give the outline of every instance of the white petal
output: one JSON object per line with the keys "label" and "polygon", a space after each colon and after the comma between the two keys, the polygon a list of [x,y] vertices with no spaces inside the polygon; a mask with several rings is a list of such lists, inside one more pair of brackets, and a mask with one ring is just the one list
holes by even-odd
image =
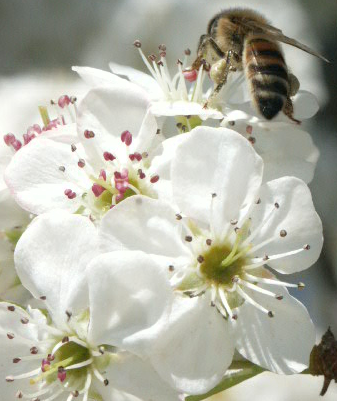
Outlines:
{"label": "white petal", "polygon": [[[274,312],[275,316],[271,318],[256,308],[248,304],[247,302],[238,309],[237,332],[237,349],[245,358],[260,366],[277,373],[290,374],[299,372],[303,370],[308,366],[310,353],[312,348],[315,343],[315,331],[314,326],[306,309],[300,302],[288,294],[287,290],[283,289],[277,292],[285,297],[280,301],[260,294],[250,292],[246,290],[253,299],[269,310]],[[267,285],[263,287],[269,289]]]}
{"label": "white petal", "polygon": [[148,94],[152,100],[161,98],[162,91],[156,80],[151,76],[143,72],[128,66],[119,65],[119,64],[111,62],[109,66],[111,70],[114,74],[125,76],[129,79],[129,81],[143,88]]}
{"label": "white petal", "polygon": [[[129,90],[133,90],[141,92],[141,89],[136,85],[110,72],[94,68],[88,67],[73,66],[72,70],[78,73],[85,82],[92,87],[104,87],[113,89],[117,89],[122,92],[124,89]],[[142,91],[144,95],[146,95],[146,91]]]}
{"label": "white petal", "polygon": [[15,251],[15,263],[19,277],[24,286],[37,298],[46,295],[46,307],[61,324],[67,318],[66,311],[75,313],[87,307],[88,303],[85,270],[89,262],[97,253],[97,236],[95,227],[88,218],[59,211],[55,211],[37,217],[20,238]]}
{"label": "white petal", "polygon": [[[91,182],[83,170],[77,166],[78,159],[75,154],[71,152],[71,146],[46,139],[40,138],[31,142],[16,153],[6,171],[5,178],[12,194],[21,207],[35,214],[40,214],[56,208],[61,208],[73,212],[77,210],[81,204],[81,194],[91,187]],[[70,201],[64,193],[65,189],[70,189],[78,195]],[[60,171],[59,166],[65,166],[65,172]]]}
{"label": "white petal", "polygon": [[234,339],[231,324],[225,320],[221,316],[210,304],[209,300],[203,296],[193,299],[177,296],[173,307],[172,313],[164,331],[160,335],[157,342],[154,346],[151,359],[156,369],[163,378],[180,391],[192,394],[199,394],[207,392],[219,382],[231,363],[234,351]]}
{"label": "white petal", "polygon": [[[198,127],[194,129],[182,144],[177,148],[176,155],[172,165],[172,182],[174,198],[181,209],[187,216],[206,222],[212,221],[214,229],[219,234],[226,230],[231,219],[238,219],[246,213],[256,196],[262,177],[263,163],[250,144],[240,135],[233,131],[223,128]],[[213,192],[217,195],[214,199],[213,213],[211,213],[211,201]]]}
{"label": "white petal", "polygon": [[87,274],[89,286],[90,310],[90,323],[88,336],[91,342],[98,344],[110,344],[128,350],[132,349],[144,354],[157,336],[159,331],[165,323],[172,300],[172,292],[168,279],[164,270],[162,258],[148,255],[138,251],[133,252],[122,251],[120,252],[112,252],[100,255],[92,261],[88,268]]}
{"label": "white petal", "polygon": [[157,130],[158,128],[156,120],[153,114],[148,111],[145,116],[143,120],[138,134],[134,141],[133,151],[141,153],[145,152],[149,153],[155,147],[159,144],[163,137],[157,134]]}
{"label": "white petal", "polygon": [[58,142],[70,144],[75,143],[78,141],[77,132],[77,125],[74,123],[70,124],[68,124],[59,126],[50,130],[43,132],[42,135],[41,135],[34,139],[34,140],[42,138],[49,139],[51,139]]}
{"label": "white petal", "polygon": [[188,250],[184,245],[181,238],[180,231],[181,226],[176,219],[176,211],[166,202],[149,198],[144,196],[133,196],[128,198],[106,213],[101,222],[100,234],[101,248],[104,252],[127,249],[132,250],[141,250],[148,253],[177,258],[176,257],[188,255]]}
{"label": "white petal", "polygon": [[[141,360],[140,358],[127,352],[118,353],[111,363],[106,367],[106,374],[112,386],[118,390],[126,393],[125,396],[125,400],[129,400],[128,395],[129,393],[143,400],[166,401],[177,401],[180,399],[178,393],[160,378],[148,361]],[[115,399],[111,399],[111,401],[115,401]]]}
{"label": "white petal", "polygon": [[[120,137],[122,133],[128,129],[136,139],[149,105],[149,100],[146,94],[138,87],[120,78],[115,77],[124,81],[129,85],[124,88],[106,86],[90,90],[78,107],[78,134],[86,149],[86,151],[92,158],[102,157],[103,151],[108,151],[114,154],[125,153],[125,146],[121,141]],[[92,130],[95,134],[95,138],[89,139],[84,139],[84,134],[85,130]]]}
{"label": "white petal", "polygon": [[0,229],[4,230],[9,229],[16,227],[25,227],[30,221],[29,214],[24,210],[17,204],[7,188],[0,192]]}
{"label": "white petal", "polygon": [[157,116],[184,116],[191,115],[191,116],[198,115],[203,121],[209,118],[218,119],[222,119],[223,115],[220,111],[210,108],[204,109],[202,104],[194,102],[183,101],[179,100],[180,101],[159,101],[153,102],[150,109],[153,114]]}
{"label": "white petal", "polygon": [[[293,177],[285,177],[271,181],[262,186],[260,195],[261,203],[256,205],[251,215],[252,219],[252,223],[251,230],[254,231],[261,223],[261,226],[252,242],[255,246],[268,239],[275,238],[272,242],[264,246],[256,252],[261,258],[265,255],[271,256],[301,249],[308,244],[311,248],[308,250],[303,250],[299,253],[291,255],[275,260],[268,260],[268,265],[281,273],[294,273],[305,269],[311,266],[318,258],[321,251],[323,242],[321,221],[315,210],[309,189],[303,181]],[[286,236],[280,236],[281,229],[286,231]],[[278,203],[279,208],[275,208],[274,203]],[[269,215],[272,209],[273,213]]]}
{"label": "white petal", "polygon": [[263,158],[264,164],[264,180],[265,182],[273,179],[288,175],[300,178],[308,183],[312,180],[319,155],[319,151],[313,143],[311,137],[307,132],[292,128],[290,127],[267,130],[256,127],[253,131],[253,135],[256,140],[254,147],[258,154]]}
{"label": "white petal", "polygon": [[316,114],[319,108],[318,102],[315,96],[311,93],[307,91],[300,90],[296,95],[293,100],[294,110],[294,115],[296,119],[302,120],[307,119],[312,117]]}
{"label": "white petal", "polygon": [[[0,351],[0,362],[1,394],[2,400],[14,400],[16,393],[19,389],[23,391],[32,392],[36,386],[29,385],[29,380],[19,380],[12,382],[6,382],[5,377],[13,375],[17,375],[28,372],[39,367],[39,361],[34,361],[30,362],[26,361],[22,361],[18,363],[13,363],[13,359],[30,355],[29,351],[31,347],[36,346],[41,351],[39,342],[38,333],[36,326],[30,323],[26,324],[22,324],[21,319],[26,318],[30,320],[29,314],[19,307],[5,302],[0,302],[0,340],[1,344]],[[9,340],[7,333],[14,334],[14,338]],[[14,307],[14,312],[9,311],[7,307]]]}

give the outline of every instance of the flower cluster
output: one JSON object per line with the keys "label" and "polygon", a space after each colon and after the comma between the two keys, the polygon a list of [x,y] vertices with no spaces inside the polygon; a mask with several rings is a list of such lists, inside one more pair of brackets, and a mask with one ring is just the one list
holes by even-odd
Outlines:
{"label": "flower cluster", "polygon": [[[292,284],[281,276],[305,270],[316,261],[322,248],[322,224],[315,210],[307,183],[312,179],[319,153],[308,134],[282,114],[268,123],[256,114],[249,99],[243,74],[235,72],[218,96],[204,108],[213,86],[203,65],[198,72],[186,72],[190,50],[185,50],[185,59],[177,61],[177,73],[172,77],[166,62],[167,53],[165,45],[159,45],[159,55],[144,56],[140,41],[135,44],[151,75],[111,63],[111,73],[86,67],[73,67],[90,87],[82,101],[65,95],[50,105],[57,116],[51,119],[47,108],[40,108],[43,124],[30,126],[22,139],[10,133],[3,136],[1,150],[0,327],[0,372],[3,397],[45,401],[59,400],[134,401],[181,400],[190,395],[206,393],[220,383],[233,361],[241,358],[272,372],[286,374],[301,372],[308,366],[310,353],[315,341],[314,326],[305,307],[288,292],[287,288],[304,289],[304,283]],[[311,117],[318,109],[313,95],[301,90],[294,98],[295,117],[300,120]]]}

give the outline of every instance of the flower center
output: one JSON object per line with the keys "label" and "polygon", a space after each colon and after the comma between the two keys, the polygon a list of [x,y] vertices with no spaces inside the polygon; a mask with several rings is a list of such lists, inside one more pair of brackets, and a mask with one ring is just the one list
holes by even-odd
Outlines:
{"label": "flower center", "polygon": [[208,282],[228,287],[233,285],[232,279],[236,276],[242,276],[244,272],[244,266],[248,264],[247,260],[244,256],[236,258],[236,256],[240,254],[239,249],[237,253],[232,251],[230,244],[216,244],[210,247],[202,256],[203,260],[199,257],[199,260],[203,262],[200,265],[200,272]]}
{"label": "flower center", "polygon": [[[7,308],[11,312],[16,312],[22,314],[21,322],[26,325],[32,324],[34,325],[38,324],[40,329],[49,333],[49,336],[30,348],[30,355],[18,356],[13,359],[13,363],[22,365],[23,371],[25,362],[31,362],[36,360],[37,365],[37,369],[14,376],[6,376],[6,382],[12,382],[23,379],[28,379],[32,389],[38,390],[32,393],[28,393],[18,390],[17,397],[22,398],[36,399],[48,401],[54,399],[66,391],[69,395],[68,399],[72,399],[82,394],[86,400],[93,395],[92,384],[94,377],[105,386],[109,384],[108,380],[102,375],[107,366],[112,360],[115,351],[110,346],[108,351],[104,346],[95,346],[91,345],[73,333],[68,334],[50,325],[34,321],[34,317],[28,318],[19,309],[12,305]],[[12,341],[15,337],[15,333],[8,333],[7,338]],[[77,318],[74,318],[75,324],[67,323],[71,326],[78,324]],[[69,313],[69,321],[72,315]]]}

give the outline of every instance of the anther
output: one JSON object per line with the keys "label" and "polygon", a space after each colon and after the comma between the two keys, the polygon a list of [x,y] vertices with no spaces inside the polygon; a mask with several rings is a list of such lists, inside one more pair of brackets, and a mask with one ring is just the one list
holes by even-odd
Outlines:
{"label": "anther", "polygon": [[21,323],[24,324],[28,324],[29,323],[29,319],[27,318],[21,318]]}
{"label": "anther", "polygon": [[238,275],[234,275],[236,276],[233,276],[231,280],[233,284],[234,283],[238,283],[238,282],[240,279]]}
{"label": "anther", "polygon": [[176,220],[182,220],[182,216],[180,214],[176,214]]}
{"label": "anther", "polygon": [[141,42],[139,40],[135,40],[133,43],[133,45],[137,48],[141,48]]}
{"label": "anther", "polygon": [[235,121],[228,121],[228,125],[230,126],[234,126],[235,125]]}
{"label": "anther", "polygon": [[211,301],[210,305],[211,307],[215,307],[215,302],[213,301]]}
{"label": "anther", "polygon": [[261,203],[261,199],[259,198],[256,202],[256,204],[260,204]]}
{"label": "anther", "polygon": [[13,376],[7,376],[6,378],[6,382],[13,382],[14,380]]}
{"label": "anther", "polygon": [[142,156],[143,159],[146,159],[148,157],[148,153],[146,152],[142,152],[141,156]]}
{"label": "anther", "polygon": [[236,225],[238,222],[238,220],[234,219],[232,220],[230,220],[230,224],[232,225]]}
{"label": "anther", "polygon": [[99,350],[99,352],[103,355],[105,353],[105,349],[104,346],[100,346],[98,350]]}
{"label": "anther", "polygon": [[15,396],[15,397],[20,399],[23,398],[23,394],[21,390],[18,390]]}
{"label": "anther", "polygon": [[50,354],[48,354],[47,359],[50,363],[51,362],[55,359],[54,355]]}
{"label": "anther", "polygon": [[237,314],[233,314],[232,317],[233,320],[237,320],[238,319],[238,315]]}
{"label": "anther", "polygon": [[73,96],[71,96],[70,99],[70,103],[72,104],[76,103],[77,99],[77,97]]}
{"label": "anther", "polygon": [[249,137],[248,140],[252,145],[256,143],[256,138],[254,137]]}
{"label": "anther", "polygon": [[197,260],[199,263],[203,263],[204,261],[204,257],[201,255],[199,255],[197,259]]}
{"label": "anther", "polygon": [[40,300],[46,301],[44,300],[46,300],[46,296],[40,296]]}
{"label": "anther", "polygon": [[268,317],[272,318],[273,317],[275,316],[273,312],[272,311],[268,311]]}
{"label": "anther", "polygon": [[184,125],[183,124],[181,129],[184,134],[187,130],[187,127]]}
{"label": "anther", "polygon": [[65,371],[64,367],[60,366],[58,369],[58,373],[57,376],[58,378],[61,382],[65,381],[66,377],[66,369]]}
{"label": "anther", "polygon": [[32,355],[36,355],[38,352],[38,351],[37,347],[34,346],[30,348],[30,352]]}
{"label": "anther", "polygon": [[212,240],[210,239],[206,239],[206,244],[209,246],[213,245],[212,244]]}
{"label": "anther", "polygon": [[153,62],[155,61],[157,57],[153,54],[152,54],[148,56],[148,59]]}
{"label": "anther", "polygon": [[187,56],[191,55],[191,51],[188,47],[186,50],[185,48],[184,54]]}
{"label": "anther", "polygon": [[78,164],[79,167],[82,168],[85,166],[85,160],[83,159],[79,159]]}
{"label": "anther", "polygon": [[66,336],[62,339],[62,343],[66,343],[69,342],[69,338],[70,337]]}
{"label": "anther", "polygon": [[86,139],[90,139],[95,137],[95,133],[91,130],[85,130],[84,132],[84,136]]}
{"label": "anther", "polygon": [[59,170],[62,172],[65,172],[65,166],[59,166]]}
{"label": "anther", "polygon": [[65,315],[66,314],[68,319],[67,319],[69,323],[70,318],[71,320],[72,314],[72,313],[68,311],[65,311]]}
{"label": "anther", "polygon": [[77,148],[75,144],[71,144],[71,151],[74,152],[78,149]]}
{"label": "anther", "polygon": [[303,246],[303,249],[306,250],[310,250],[310,246],[311,245],[307,244]]}
{"label": "anther", "polygon": [[166,50],[166,45],[165,44],[161,44],[158,46],[159,50],[160,50],[165,52]]}
{"label": "anther", "polygon": [[299,282],[297,285],[297,286],[299,290],[303,290],[305,288],[305,284],[303,282]]}
{"label": "anther", "polygon": [[192,236],[185,236],[185,241],[188,242],[192,242],[192,238],[193,240]]}
{"label": "anther", "polygon": [[178,129],[181,129],[182,127],[182,123],[180,122],[179,121],[176,125]]}
{"label": "anther", "polygon": [[155,183],[158,182],[159,178],[160,178],[159,175],[155,175],[151,177],[150,180],[151,183]]}
{"label": "anther", "polygon": [[264,262],[265,261],[269,260],[269,256],[267,255],[266,254],[263,258]]}
{"label": "anther", "polygon": [[126,146],[130,146],[132,142],[132,135],[129,131],[125,130],[127,131],[123,131],[121,135],[121,140]]}
{"label": "anther", "polygon": [[177,65],[183,65],[183,62],[179,59],[177,59]]}
{"label": "anther", "polygon": [[287,235],[287,231],[283,229],[283,230],[280,231],[280,235],[281,237],[285,237]]}
{"label": "anther", "polygon": [[246,128],[246,133],[250,135],[251,134],[252,134],[253,127],[251,125],[247,125]]}
{"label": "anther", "polygon": [[15,364],[20,362],[21,360],[21,358],[14,358],[13,360],[13,364],[14,362]]}
{"label": "anther", "polygon": [[274,297],[278,300],[282,300],[283,298],[283,296],[281,295],[277,295]]}
{"label": "anther", "polygon": [[11,305],[7,307],[8,310],[12,312],[16,311],[15,310],[15,306]]}
{"label": "anther", "polygon": [[72,396],[76,398],[77,397],[79,396],[79,391],[76,390],[72,392]]}
{"label": "anther", "polygon": [[106,387],[109,383],[108,379],[105,379],[103,383],[104,383],[104,384]]}
{"label": "anther", "polygon": [[15,336],[14,333],[7,333],[7,338],[11,340],[14,339]]}
{"label": "anther", "polygon": [[218,195],[216,193],[212,193],[211,197],[212,195],[212,198],[214,198]]}
{"label": "anther", "polygon": [[64,107],[69,105],[70,103],[70,99],[68,95],[65,95],[61,96],[58,100],[58,105],[60,108],[64,108]]}
{"label": "anther", "polygon": [[274,205],[277,210],[280,206],[279,205],[279,204],[280,203],[275,202]]}
{"label": "anther", "polygon": [[168,270],[171,272],[173,272],[175,269],[173,265],[169,265]]}
{"label": "anther", "polygon": [[159,135],[161,132],[162,131],[158,128],[156,132],[156,135]]}

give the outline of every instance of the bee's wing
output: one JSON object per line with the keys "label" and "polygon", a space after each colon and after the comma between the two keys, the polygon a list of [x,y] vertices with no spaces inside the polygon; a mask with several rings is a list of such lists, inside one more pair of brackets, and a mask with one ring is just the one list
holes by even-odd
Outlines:
{"label": "bee's wing", "polygon": [[245,25],[257,33],[262,33],[274,39],[283,43],[291,45],[317,57],[329,63],[330,61],[323,56],[317,52],[311,49],[307,46],[301,43],[296,40],[291,38],[284,35],[281,30],[274,27],[268,24],[254,21],[247,21],[243,24]]}

